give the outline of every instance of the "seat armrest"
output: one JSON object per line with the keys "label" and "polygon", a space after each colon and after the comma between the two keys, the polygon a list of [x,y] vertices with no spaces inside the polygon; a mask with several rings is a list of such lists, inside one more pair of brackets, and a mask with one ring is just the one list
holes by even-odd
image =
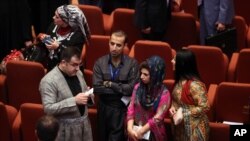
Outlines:
{"label": "seat armrest", "polygon": [[239,54],[240,53],[233,53],[233,54],[230,60],[227,75],[227,81],[230,82],[236,82],[236,75],[235,77],[236,73],[236,70],[238,62]]}
{"label": "seat armrest", "polygon": [[15,141],[21,141],[21,115],[20,111],[19,111],[13,123],[12,128],[12,140]]}
{"label": "seat armrest", "polygon": [[207,114],[209,119],[209,121],[214,121],[215,119],[215,113],[214,115],[215,111],[215,102],[217,89],[218,85],[216,84],[210,84],[207,95],[209,104],[210,105],[210,109]]}
{"label": "seat armrest", "polygon": [[6,75],[4,75],[0,74],[0,101],[4,103],[8,103],[7,90],[6,79]]}
{"label": "seat armrest", "polygon": [[173,87],[174,89],[174,84],[175,80],[171,79],[165,79],[163,82],[167,87],[170,93],[172,93]]}
{"label": "seat armrest", "polygon": [[110,35],[111,31],[111,29],[113,22],[113,12],[110,14],[112,15],[104,14],[103,15],[104,27],[105,31],[105,35]]}

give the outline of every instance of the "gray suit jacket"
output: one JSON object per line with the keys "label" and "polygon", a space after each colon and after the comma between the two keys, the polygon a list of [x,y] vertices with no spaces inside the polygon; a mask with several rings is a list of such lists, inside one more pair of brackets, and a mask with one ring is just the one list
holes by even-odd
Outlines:
{"label": "gray suit jacket", "polygon": [[[60,71],[58,67],[56,67],[48,73],[41,81],[40,84],[40,88],[39,88],[42,99],[42,101],[44,108],[45,113],[54,115],[55,116],[59,119],[76,118],[80,117],[80,113],[76,104],[75,99],[64,77]],[[83,75],[80,70],[79,72],[78,70],[77,75],[77,76],[80,82],[83,91],[87,90],[87,86],[84,79],[83,80]],[[86,107],[84,116],[85,115],[87,114],[87,109]]]}
{"label": "gray suit jacket", "polygon": [[[52,70],[41,80],[39,89],[41,95],[45,113],[48,114],[54,115],[59,121],[60,125],[60,131],[59,129],[57,140],[72,141],[81,141],[83,140],[92,141],[92,134],[90,122],[88,118],[88,113],[87,106],[85,106],[85,112],[83,116],[81,116],[80,112],[76,104],[75,99],[63,75],[60,71],[58,67],[56,67]],[[83,91],[87,90],[87,86],[83,77],[83,75],[80,70],[77,73],[78,80],[79,79],[82,90]]]}

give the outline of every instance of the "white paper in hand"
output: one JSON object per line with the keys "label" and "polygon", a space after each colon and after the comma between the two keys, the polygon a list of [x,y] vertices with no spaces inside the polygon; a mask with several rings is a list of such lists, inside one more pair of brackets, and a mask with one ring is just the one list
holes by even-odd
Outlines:
{"label": "white paper in hand", "polygon": [[90,90],[89,88],[89,90],[84,93],[89,96],[91,94],[93,94],[94,90],[92,87]]}
{"label": "white paper in hand", "polygon": [[91,106],[94,104],[95,104],[94,99],[94,93],[93,95],[94,89],[92,88],[88,90],[89,91],[84,92],[89,98],[90,96],[91,101],[88,101],[88,105]]}
{"label": "white paper in hand", "polygon": [[183,109],[180,107],[177,111],[175,115],[173,116],[174,124],[177,125],[181,123],[183,119],[183,112],[182,114]]}
{"label": "white paper in hand", "polygon": [[131,97],[129,96],[122,96],[121,101],[127,106],[129,104]]}
{"label": "white paper in hand", "polygon": [[[151,130],[150,132],[150,130],[148,131],[143,135],[142,139],[147,140],[149,140]],[[142,126],[138,126],[134,125],[133,128],[134,131],[136,131],[140,129],[141,127]]]}

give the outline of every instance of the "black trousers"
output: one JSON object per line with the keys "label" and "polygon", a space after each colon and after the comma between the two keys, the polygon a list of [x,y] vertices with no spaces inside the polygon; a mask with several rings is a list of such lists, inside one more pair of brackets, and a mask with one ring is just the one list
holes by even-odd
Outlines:
{"label": "black trousers", "polygon": [[124,133],[126,129],[124,129],[124,122],[126,117],[126,113],[127,109],[126,106],[118,107],[110,106],[100,101],[99,100],[98,111],[98,122],[99,134],[100,134],[99,138],[103,141],[126,141],[127,139],[127,138]]}
{"label": "black trousers", "polygon": [[163,32],[153,32],[152,30],[152,32],[148,34],[142,33],[140,34],[142,34],[142,38],[146,40],[159,41],[164,41],[165,31]]}

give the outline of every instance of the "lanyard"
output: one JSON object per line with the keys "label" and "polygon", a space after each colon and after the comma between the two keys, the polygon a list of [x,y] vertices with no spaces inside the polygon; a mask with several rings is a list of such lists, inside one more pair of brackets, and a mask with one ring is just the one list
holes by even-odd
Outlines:
{"label": "lanyard", "polygon": [[114,81],[120,70],[121,66],[120,64],[118,67],[118,68],[113,70],[112,64],[109,64],[111,77],[111,80]]}

